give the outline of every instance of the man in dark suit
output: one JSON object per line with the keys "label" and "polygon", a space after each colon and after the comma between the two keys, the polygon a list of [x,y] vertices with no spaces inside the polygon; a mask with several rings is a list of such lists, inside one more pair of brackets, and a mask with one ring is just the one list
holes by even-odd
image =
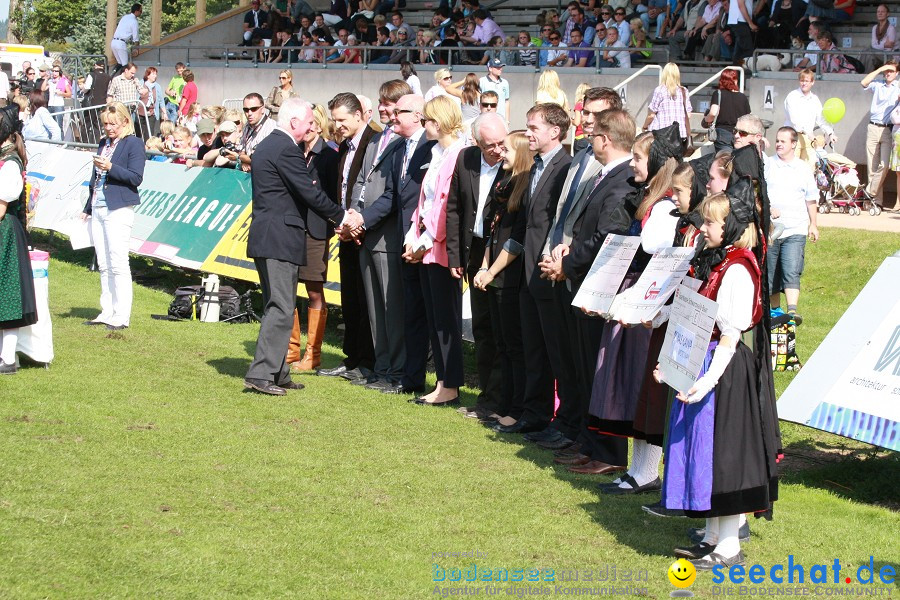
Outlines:
{"label": "man in dark suit", "polygon": [[468,289],[480,392],[476,405],[465,412],[468,416],[483,418],[496,414],[504,404],[504,396],[509,396],[511,391],[504,390],[500,359],[494,339],[490,314],[489,293],[471,285],[483,263],[486,240],[490,233],[490,220],[493,213],[493,189],[503,175],[502,164],[505,153],[504,142],[509,130],[505,121],[498,113],[484,113],[475,119],[471,126],[476,145],[466,148],[459,153],[447,200],[447,249],[449,266],[456,277],[466,276],[469,285]]}
{"label": "man in dark suit", "polygon": [[[593,148],[595,157],[604,165],[586,202],[571,215],[573,222],[571,245],[566,248],[555,247],[551,256],[542,261],[541,267],[545,274],[559,285],[565,281],[571,282],[571,293],[573,298],[588,272],[608,233],[626,234],[632,221],[624,207],[624,198],[636,188],[630,163],[635,131],[635,121],[625,110],[606,110],[596,116],[593,125]],[[602,320],[581,314],[580,309],[574,308],[577,312],[573,331],[579,370],[582,374],[581,388],[577,403],[567,415],[570,428],[577,428],[580,447],[569,463],[571,471],[589,474],[605,474],[623,470],[627,464],[627,438],[601,435],[586,431],[586,423],[591,391],[584,378],[595,371],[604,324]]]}
{"label": "man in dark suit", "polygon": [[[526,210],[527,228],[523,256],[523,273],[520,305],[523,344],[527,372],[522,416],[511,426],[495,425],[495,430],[507,433],[528,433],[541,431],[548,426],[553,416],[554,400],[554,375],[558,381],[571,381],[572,377],[559,376],[573,367],[564,363],[552,317],[553,292],[549,281],[541,277],[538,261],[552,222],[571,160],[561,145],[570,124],[570,118],[566,110],[556,104],[542,103],[534,106],[527,113],[526,135],[529,141],[529,149],[537,152],[522,210]],[[566,390],[559,389],[560,398],[567,394]]]}
{"label": "man in dark suit", "polygon": [[[360,265],[359,241],[343,236],[339,248],[339,257],[341,285],[341,306],[345,328],[343,343],[343,351],[346,357],[337,367],[317,370],[319,376],[341,377],[351,381],[359,379],[369,381],[374,365],[374,353]],[[337,131],[343,139],[339,147],[340,163],[337,194],[344,209],[351,209],[353,187],[362,168],[366,146],[378,132],[367,124],[364,110],[357,96],[349,92],[343,92],[336,95],[328,104]]]}
{"label": "man in dark suit", "polygon": [[370,141],[353,190],[353,203],[364,216],[366,229],[362,234],[362,244],[359,249],[360,264],[374,350],[374,375],[376,380],[366,384],[366,388],[382,390],[398,386],[405,362],[405,351],[403,325],[403,295],[401,271],[402,238],[399,234],[398,213],[392,198],[378,202],[385,190],[386,180],[391,177],[394,154],[405,142],[392,128],[393,111],[401,97],[412,93],[410,86],[402,80],[390,80],[381,85],[379,92],[379,118],[385,129]]}
{"label": "man in dark suit", "polygon": [[279,127],[256,147],[251,173],[253,198],[251,223],[248,235],[247,255],[254,259],[262,287],[265,307],[254,358],[245,377],[245,387],[270,395],[285,395],[285,389],[301,389],[303,385],[291,381],[289,369],[285,359],[291,333],[300,268],[306,261],[306,221],[308,210],[312,210],[336,226],[345,222],[352,226],[362,221],[355,211],[345,211],[333,203],[311,180],[298,144],[315,121],[308,104],[298,98],[290,98],[282,106],[279,113]]}
{"label": "man in dark suit", "polygon": [[[395,151],[389,168],[391,175],[385,182],[385,191],[377,201],[366,208],[363,217],[366,228],[376,228],[385,214],[396,211],[395,235],[401,244],[412,223],[412,216],[418,205],[422,182],[431,159],[431,151],[436,142],[427,140],[424,134],[424,98],[411,93],[400,98],[393,112],[392,127],[402,139],[402,146]],[[411,263],[403,261],[400,268],[403,292],[402,313],[402,330],[404,335],[405,361],[399,383],[381,388],[384,393],[420,393],[424,391],[429,338],[421,280],[423,267],[421,263]],[[388,314],[395,315],[401,311],[401,307],[387,306]],[[396,321],[395,317],[390,323],[393,328]]]}

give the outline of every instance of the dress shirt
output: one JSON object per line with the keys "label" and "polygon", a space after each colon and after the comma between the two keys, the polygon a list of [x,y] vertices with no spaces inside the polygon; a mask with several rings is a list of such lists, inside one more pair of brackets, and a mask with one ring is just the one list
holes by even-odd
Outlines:
{"label": "dress shirt", "polygon": [[481,159],[479,182],[478,204],[475,219],[473,233],[474,237],[480,238],[484,237],[483,227],[484,211],[487,201],[489,195],[498,171],[503,161],[498,161],[495,165],[491,166],[485,160],[482,154]]}
{"label": "dress shirt", "polygon": [[609,163],[604,165],[601,170],[598,176],[598,181],[604,178],[615,168],[624,163],[630,162],[633,157],[630,153],[623,157],[614,160]]}
{"label": "dress shirt", "polygon": [[113,38],[128,42],[130,40],[136,43],[139,41],[139,30],[137,17],[132,13],[128,13],[121,18],[113,34]]}
{"label": "dress shirt", "polygon": [[344,161],[342,173],[341,196],[341,206],[347,206],[346,200],[347,198],[349,171],[356,152],[361,141],[361,138],[365,130],[366,124],[364,124],[353,137],[348,141],[347,150]]}
{"label": "dress shirt", "polygon": [[822,111],[822,104],[816,95],[811,92],[805,96],[799,88],[787,94],[784,103],[786,116],[784,125],[792,127],[799,132],[811,136],[816,126],[820,128],[829,135],[833,134],[833,128],[825,121]]}
{"label": "dress shirt", "polygon": [[503,38],[505,38],[503,31],[496,22],[489,18],[483,20],[482,24],[477,25],[473,33],[473,37],[478,40],[479,45],[483,46],[487,46],[492,38],[496,36]]}
{"label": "dress shirt", "polygon": [[111,80],[107,95],[112,97],[118,102],[125,103],[139,101],[141,84],[136,77],[132,77],[130,80],[125,78],[124,73]]}
{"label": "dress shirt", "polygon": [[535,157],[534,166],[534,172],[531,179],[530,186],[530,193],[533,194],[547,165],[558,152],[562,149],[562,145],[560,144],[548,152]]}
{"label": "dress shirt", "polygon": [[[460,139],[444,149],[439,143],[433,146],[431,152],[432,157],[422,183],[423,198],[421,207],[419,211],[419,219],[423,220],[434,207],[435,196],[438,191],[436,187],[438,175],[451,150],[466,145],[466,139]],[[426,230],[419,230],[419,223],[413,223],[406,236],[405,243],[416,249],[430,250],[433,246],[434,240],[431,234]]]}
{"label": "dress shirt", "polygon": [[784,225],[784,229],[778,239],[782,239],[792,235],[807,235],[810,221],[807,205],[811,203],[815,204],[820,196],[811,170],[806,162],[796,157],[788,163],[776,155],[765,159],[765,178],[771,207],[777,209],[780,214],[775,221]]}
{"label": "dress shirt", "polygon": [[874,93],[870,107],[870,121],[884,125],[892,125],[890,115],[893,109],[897,104],[900,93],[900,85],[896,80],[890,84],[883,81],[872,81],[864,90]]}

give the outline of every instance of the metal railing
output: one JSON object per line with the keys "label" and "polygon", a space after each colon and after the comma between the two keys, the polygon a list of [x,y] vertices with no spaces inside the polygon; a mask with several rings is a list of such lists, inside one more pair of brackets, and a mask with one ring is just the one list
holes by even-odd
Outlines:
{"label": "metal railing", "polygon": [[[337,53],[352,48],[360,53],[360,64],[364,69],[374,64],[396,65],[400,61],[388,62],[378,62],[371,58],[374,53],[399,53],[402,61],[411,58],[426,58],[419,64],[442,66],[452,69],[456,67],[478,66],[485,52],[534,52],[539,56],[534,65],[508,65],[533,68],[537,71],[541,70],[539,53],[553,51],[590,51],[594,57],[594,65],[598,65],[599,60],[606,49],[592,46],[583,47],[557,46],[513,47],[464,46],[460,47],[380,46],[365,45],[349,46],[322,45],[312,46],[246,46],[235,44],[225,44],[216,46],[172,45],[149,47],[145,50],[151,57],[155,51],[156,65],[163,66],[163,54],[185,52],[176,59],[191,67],[191,58],[222,60],[225,67],[230,67],[232,63],[249,64],[256,68],[263,64],[278,68],[291,68],[298,65],[308,65],[326,68],[333,64],[347,64],[328,62]],[[669,46],[655,46],[651,48],[640,48],[624,47],[615,49],[634,55],[649,51],[666,57],[652,60],[663,63],[669,61]],[[281,52],[282,61],[272,63],[266,62],[274,52]],[[315,60],[306,61],[298,58],[309,51],[317,53]],[[591,69],[599,74],[612,67],[589,66],[581,68]],[[641,59],[633,59],[639,65]]]}
{"label": "metal railing", "polygon": [[688,97],[691,97],[720,79],[721,75],[726,71],[731,70],[738,72],[739,86],[739,91],[744,94],[745,88],[745,74],[742,67],[734,66],[729,66],[722,69],[698,85],[688,93]]}
{"label": "metal railing", "polygon": [[223,100],[222,104],[226,110],[234,110],[241,111],[243,106],[243,98],[228,98]]}
{"label": "metal railing", "polygon": [[[861,57],[868,54],[881,54],[890,55],[890,52],[879,51],[872,48],[860,49],[837,48],[826,50],[809,50],[805,48],[795,49],[774,49],[758,48],[753,51],[753,74],[756,75],[760,72],[758,68],[758,57],[761,55],[780,55],[787,54],[791,56],[791,61],[788,66],[783,66],[782,70],[789,71],[794,68],[793,58],[799,55],[801,59],[810,54],[819,56],[822,55],[841,55],[855,57]],[[823,60],[817,60],[815,67],[816,78],[819,79],[824,74],[836,74],[832,72],[823,72],[822,69]],[[863,75],[866,73],[844,73],[847,74],[858,74]]]}
{"label": "metal railing", "polygon": [[658,79],[661,79],[662,66],[654,64],[649,65],[644,66],[621,82],[617,84],[612,88],[618,92],[623,88],[630,82],[645,72],[650,70],[655,69],[659,71],[658,75]]}
{"label": "metal railing", "polygon": [[[66,110],[56,115],[62,117],[63,125],[63,142],[83,144],[96,148],[101,140],[106,135],[101,118],[101,112],[107,105],[100,105]],[[144,105],[139,101],[132,101],[123,104],[127,107],[136,126],[136,133],[145,140],[157,133],[151,130],[149,116],[145,107],[143,116],[137,108]]]}
{"label": "metal railing", "polygon": [[[65,141],[41,139],[25,137],[25,141],[44,143],[60,146],[66,148],[84,150],[93,152],[97,150],[97,144],[92,144],[80,142]],[[145,154],[148,160],[151,160],[155,157],[159,157],[172,158],[172,155],[145,148]],[[191,159],[196,158],[196,154],[182,155]]]}

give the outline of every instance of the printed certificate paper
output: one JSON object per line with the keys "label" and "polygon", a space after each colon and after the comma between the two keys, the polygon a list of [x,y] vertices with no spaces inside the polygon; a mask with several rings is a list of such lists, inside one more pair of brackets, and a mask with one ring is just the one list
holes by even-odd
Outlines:
{"label": "printed certificate paper", "polygon": [[632,324],[639,324],[643,321],[651,321],[653,317],[668,300],[688,271],[695,248],[673,247],[664,249],[654,254],[649,263],[636,283],[630,288],[622,293],[621,297],[616,303],[615,318],[623,323]]}
{"label": "printed certificate paper", "polygon": [[718,308],[717,303],[691,290],[687,286],[681,285],[676,289],[664,341],[658,360],[662,379],[675,390],[686,393],[698,379],[711,337]]}
{"label": "printed certificate paper", "polygon": [[601,247],[590,269],[572,302],[572,306],[602,314],[607,312],[617,294],[629,266],[640,244],[640,236],[624,236],[613,234],[608,234]]}

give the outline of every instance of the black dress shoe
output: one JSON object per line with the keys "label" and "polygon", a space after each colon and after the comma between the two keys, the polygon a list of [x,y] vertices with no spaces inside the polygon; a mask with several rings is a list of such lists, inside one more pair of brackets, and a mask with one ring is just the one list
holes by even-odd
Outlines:
{"label": "black dress shoe", "polygon": [[16,374],[18,369],[14,361],[13,363],[6,363],[0,359],[0,375],[12,375]]}
{"label": "black dress shoe", "polygon": [[356,379],[350,380],[350,385],[361,386],[365,386],[384,380],[382,380],[374,374],[367,377],[361,377]]}
{"label": "black dress shoe", "polygon": [[381,391],[387,387],[393,387],[395,384],[386,379],[380,378],[373,378],[373,380],[367,382],[364,386],[365,389],[377,391]]}
{"label": "black dress shoe", "polygon": [[381,389],[382,393],[393,394],[400,394],[405,395],[420,394],[425,391],[424,386],[420,387],[413,387],[405,386],[401,384],[398,384],[388,388]]}
{"label": "black dress shoe", "polygon": [[245,388],[251,389],[261,393],[269,395],[282,396],[286,395],[285,389],[274,384],[273,382],[261,379],[245,378],[244,383]]}
{"label": "black dress shoe", "polygon": [[105,325],[107,324],[101,321],[91,320],[87,320],[89,321],[84,321],[82,324],[86,326],[94,326]]}
{"label": "black dress shoe", "polygon": [[357,367],[347,371],[340,376],[343,378],[352,381],[359,379],[366,379],[375,374],[372,371],[364,367]]}
{"label": "black dress shoe", "polygon": [[460,400],[459,395],[451,400],[439,402],[430,402],[422,398],[418,398],[415,400],[415,404],[424,406],[439,407],[460,406]]}
{"label": "black dress shoe", "polygon": [[621,481],[630,485],[630,488],[625,488],[618,486],[602,489],[601,492],[611,495],[626,495],[639,494],[657,491],[661,490],[661,479],[658,477],[654,480],[644,485],[638,485],[635,479],[626,473],[621,477]]}
{"label": "black dress shoe", "polygon": [[497,425],[493,427],[494,431],[501,433],[529,433],[541,431],[546,428],[546,423],[529,421],[526,419],[521,419],[514,424],[509,426]]}
{"label": "black dress shoe", "polygon": [[336,367],[325,369],[320,368],[316,371],[316,375],[320,376],[329,377],[339,377],[345,374],[348,370],[344,364],[341,364]]}
{"label": "black dress shoe", "polygon": [[739,553],[733,557],[726,558],[716,552],[712,552],[701,558],[697,559],[691,561],[697,571],[709,571],[717,566],[721,566],[727,569],[736,565],[742,565],[745,561],[745,556],[741,550]]}
{"label": "black dress shoe", "polygon": [[684,558],[690,560],[694,560],[702,558],[713,552],[715,545],[702,542],[690,547],[675,547],[674,552],[675,556],[679,558]]}
{"label": "black dress shoe", "polygon": [[549,427],[545,427],[544,429],[529,432],[523,437],[528,441],[534,442],[545,441],[556,441],[563,437],[562,433],[557,429]]}
{"label": "black dress shoe", "polygon": [[127,328],[129,326],[125,325],[114,325],[106,324],[106,329],[109,330],[114,331],[123,330]]}
{"label": "black dress shoe", "polygon": [[297,390],[304,389],[304,384],[292,380],[285,383],[277,383],[276,386],[282,388],[286,390]]}
{"label": "black dress shoe", "polygon": [[558,439],[549,441],[538,441],[536,445],[549,450],[557,450],[573,446],[576,443],[562,434]]}

